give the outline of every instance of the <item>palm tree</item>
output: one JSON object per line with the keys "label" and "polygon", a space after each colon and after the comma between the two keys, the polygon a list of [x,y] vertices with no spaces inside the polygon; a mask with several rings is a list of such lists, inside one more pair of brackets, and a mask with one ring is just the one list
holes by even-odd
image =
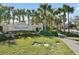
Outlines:
{"label": "palm tree", "polygon": [[[61,14],[62,13],[62,9],[60,8],[53,10],[53,20],[55,24],[56,24],[57,26],[56,26],[57,27],[57,30],[61,30],[62,25],[61,24],[62,24],[62,18],[63,18]],[[60,26],[58,27],[58,26]],[[59,28],[60,27],[60,29]]]}
{"label": "palm tree", "polygon": [[15,18],[17,15],[17,11],[18,10],[14,9],[12,11],[12,15],[13,25],[14,23]]}
{"label": "palm tree", "polygon": [[21,11],[22,10],[18,9],[16,11],[17,18],[18,16],[19,24],[21,21]]}
{"label": "palm tree", "polygon": [[79,16],[75,16],[74,23],[75,21],[75,27],[78,33],[79,25]]}
{"label": "palm tree", "polygon": [[32,20],[32,24],[35,24],[33,23],[38,24],[40,22],[40,18],[39,14],[37,10],[32,10],[31,13],[31,15],[30,15],[32,18],[31,22]]}
{"label": "palm tree", "polygon": [[26,13],[28,20],[28,26],[30,23],[30,16],[31,12],[28,8],[26,12]]}
{"label": "palm tree", "polygon": [[69,18],[69,14],[74,12],[74,8],[69,6],[67,7],[68,19],[68,32],[70,32],[69,27],[69,22],[70,22]]}
{"label": "palm tree", "polygon": [[0,24],[2,21],[2,17],[5,12],[4,6],[1,4],[0,5]]}
{"label": "palm tree", "polygon": [[21,12],[22,20],[23,18],[22,22],[25,22],[25,18],[23,17],[27,14],[26,13],[25,9],[21,9],[20,14]]}
{"label": "palm tree", "polygon": [[32,18],[31,22],[33,23],[31,24],[37,23],[34,21],[36,21],[35,17],[34,13],[35,15],[35,10],[33,10],[35,9],[31,10],[31,15],[30,15]]}
{"label": "palm tree", "polygon": [[11,14],[14,8],[15,7],[11,7],[3,6],[3,7],[5,11],[5,13],[3,15],[4,20],[7,20],[9,25],[10,22],[10,18],[11,20],[12,16]]}
{"label": "palm tree", "polygon": [[48,7],[48,20],[50,29],[52,29],[52,22],[54,22],[54,18],[55,14],[54,15],[55,9],[54,10],[50,4]]}
{"label": "palm tree", "polygon": [[46,17],[48,13],[49,12],[47,12],[50,5],[43,3],[45,4],[40,4],[40,7],[37,9],[41,12],[41,16],[42,16],[44,20],[43,19],[44,29],[46,32],[46,29],[47,17]]}
{"label": "palm tree", "polygon": [[8,19],[8,25],[10,22],[10,20],[12,17],[11,13],[14,8],[15,7],[6,7],[7,11],[7,14],[6,12]]}
{"label": "palm tree", "polygon": [[67,8],[69,7],[65,4],[64,4],[62,8],[58,8],[58,9],[61,13],[62,14],[63,12],[62,18],[63,16],[63,23],[64,33],[65,31],[65,23],[67,19],[66,18],[66,14],[68,10]]}

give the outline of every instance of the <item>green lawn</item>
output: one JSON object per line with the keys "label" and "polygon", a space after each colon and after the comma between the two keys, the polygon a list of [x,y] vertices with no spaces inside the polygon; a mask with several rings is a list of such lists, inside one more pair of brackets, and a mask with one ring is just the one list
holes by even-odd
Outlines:
{"label": "green lawn", "polygon": [[[19,39],[15,40],[15,43],[17,44],[9,46],[8,45],[7,43],[2,45],[1,43],[0,46],[0,54],[2,55],[6,54],[7,55],[11,55],[9,54],[14,55],[18,55],[16,54],[21,55],[73,55],[74,54],[62,41],[61,42],[59,38],[55,37],[45,37],[41,36],[43,37],[28,37],[24,39],[24,38]],[[31,45],[35,42],[37,42],[41,44],[40,46],[35,46]],[[43,45],[45,44],[43,43],[47,43],[50,45],[48,47]]]}

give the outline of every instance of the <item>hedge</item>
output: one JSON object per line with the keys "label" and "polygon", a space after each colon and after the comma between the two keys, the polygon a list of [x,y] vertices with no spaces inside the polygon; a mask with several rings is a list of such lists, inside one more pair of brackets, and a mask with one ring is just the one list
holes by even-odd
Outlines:
{"label": "hedge", "polygon": [[58,33],[55,31],[41,31],[40,33],[41,35],[50,36],[58,36]]}

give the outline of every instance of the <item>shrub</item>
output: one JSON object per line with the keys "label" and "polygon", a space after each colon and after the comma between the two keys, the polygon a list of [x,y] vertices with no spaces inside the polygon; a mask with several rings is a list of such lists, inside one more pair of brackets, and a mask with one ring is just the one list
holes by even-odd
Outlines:
{"label": "shrub", "polygon": [[39,30],[39,28],[36,28],[36,32],[40,31]]}
{"label": "shrub", "polygon": [[2,41],[6,41],[7,39],[8,38],[4,35],[6,34],[0,34],[0,43]]}
{"label": "shrub", "polygon": [[60,33],[65,35],[69,37],[79,37],[79,35],[74,33],[66,32],[64,33],[62,30]]}
{"label": "shrub", "polygon": [[79,35],[74,33],[66,33],[67,36],[74,37],[79,37]]}
{"label": "shrub", "polygon": [[54,31],[41,31],[40,33],[41,35],[50,36],[58,36],[58,33]]}
{"label": "shrub", "polygon": [[3,30],[3,27],[1,25],[0,27],[0,32],[4,31]]}
{"label": "shrub", "polygon": [[25,37],[31,36],[31,37],[35,35],[31,34],[35,32],[33,31],[16,31],[15,34],[15,38],[17,38],[22,37],[20,38]]}
{"label": "shrub", "polygon": [[49,31],[50,29],[50,27],[48,26],[46,26],[46,30]]}

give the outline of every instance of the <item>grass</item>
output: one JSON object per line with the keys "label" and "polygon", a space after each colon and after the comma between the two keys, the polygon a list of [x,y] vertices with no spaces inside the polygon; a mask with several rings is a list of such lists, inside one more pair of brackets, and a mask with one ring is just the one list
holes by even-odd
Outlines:
{"label": "grass", "polygon": [[[73,55],[74,54],[73,51],[70,50],[59,38],[55,37],[47,37],[41,36],[43,37],[32,37],[22,38],[15,40],[15,43],[17,44],[9,46],[8,45],[7,43],[3,44],[0,44],[0,54],[3,55]],[[38,42],[43,44],[40,46],[35,46],[31,45],[34,43],[32,42]],[[47,47],[43,45],[46,41],[48,43],[51,45],[48,47]]]}

